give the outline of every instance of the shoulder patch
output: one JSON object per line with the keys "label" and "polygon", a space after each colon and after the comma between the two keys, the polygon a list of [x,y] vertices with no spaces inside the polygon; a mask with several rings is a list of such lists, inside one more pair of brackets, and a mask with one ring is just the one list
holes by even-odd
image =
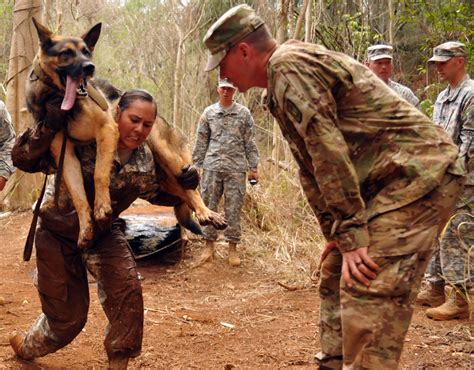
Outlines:
{"label": "shoulder patch", "polygon": [[302,119],[302,114],[300,110],[298,108],[291,100],[287,99],[286,100],[285,106],[286,105],[285,109],[293,118],[296,122],[301,123]]}

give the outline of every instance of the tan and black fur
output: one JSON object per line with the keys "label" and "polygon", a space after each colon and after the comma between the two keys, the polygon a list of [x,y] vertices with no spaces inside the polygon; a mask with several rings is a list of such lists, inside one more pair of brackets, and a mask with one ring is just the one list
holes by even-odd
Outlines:
{"label": "tan and black fur", "polygon": [[[86,82],[93,76],[94,66],[91,60],[91,55],[100,34],[101,24],[97,24],[81,37],[67,37],[55,35],[47,28],[32,18],[39,37],[40,47],[34,61],[34,67],[27,86],[27,105],[36,122],[44,120],[47,114],[45,105],[64,96],[67,75],[71,75]],[[95,140],[97,144],[97,158],[94,176],[95,188],[94,210],[93,215],[95,220],[99,222],[108,222],[109,218],[112,213],[109,190],[110,178],[110,172],[119,137],[118,128],[110,109],[103,109],[89,97],[83,97],[76,100],[71,110],[67,112],[67,120],[63,123],[67,129],[67,136],[79,141],[86,141]],[[78,247],[82,248],[87,246],[93,237],[92,213],[85,193],[80,163],[74,154],[74,146],[71,141],[67,140],[64,159],[63,174],[63,180],[70,194],[78,215],[80,228]],[[59,163],[63,134],[60,130],[55,136],[50,149],[55,161]]]}
{"label": "tan and black fur", "polygon": [[[94,71],[91,55],[100,34],[101,24],[97,24],[81,37],[66,37],[53,34],[50,30],[33,19],[39,38],[40,48],[35,58],[33,71],[27,86],[27,106],[37,123],[46,119],[45,105],[64,96],[66,75],[71,74],[87,83]],[[113,115],[116,109],[114,102],[106,105],[105,109],[89,97],[77,98],[71,110],[67,112],[66,122],[62,122],[67,128],[67,136],[79,141],[88,141],[95,140],[97,144],[97,156],[94,177],[95,193],[93,217],[99,223],[107,223],[112,212],[109,192],[110,172],[119,137],[118,128]],[[166,175],[163,184],[163,190],[180,198],[183,202],[174,208],[180,223],[196,232],[200,229],[193,227],[192,212],[194,210],[200,224],[211,224],[220,229],[226,226],[225,219],[205,206],[197,190],[186,190],[179,185],[176,178],[184,168],[191,164],[190,152],[185,143],[184,136],[165,122],[162,118],[158,117],[148,141],[159,167]],[[80,163],[74,154],[74,145],[67,139],[63,170],[63,180],[70,194],[78,215],[80,230],[78,241],[79,249],[88,246],[93,237],[92,213],[85,193]],[[51,152],[56,162],[59,163],[63,134],[58,131],[51,145]]]}
{"label": "tan and black fur", "polygon": [[[182,203],[174,207],[176,216],[181,225],[196,233],[201,233],[200,229],[192,221],[193,210],[200,225],[212,225],[218,229],[226,228],[227,224],[223,216],[208,209],[204,203],[199,193],[196,189],[185,189],[177,182],[177,176],[192,163],[191,152],[184,134],[176,128],[169,124],[163,117],[158,114],[150,134],[147,140],[147,143],[153,153],[156,165],[157,173],[164,177],[161,181],[161,190],[165,192],[176,196],[182,200]],[[109,101],[115,112],[118,100],[122,92],[107,81],[102,79],[95,80],[96,85],[103,93]]]}

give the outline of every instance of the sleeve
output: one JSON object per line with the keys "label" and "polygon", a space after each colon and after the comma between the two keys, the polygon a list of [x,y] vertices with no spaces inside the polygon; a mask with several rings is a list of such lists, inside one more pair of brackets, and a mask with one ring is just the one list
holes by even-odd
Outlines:
{"label": "sleeve", "polygon": [[407,89],[406,97],[407,101],[411,103],[414,106],[418,108],[419,104],[419,100],[416,96],[411,89]]}
{"label": "sleeve", "polygon": [[329,240],[331,237],[332,217],[330,213],[325,210],[324,200],[315,181],[314,176],[303,168],[300,168],[299,174],[300,178],[300,182],[312,210],[318,220],[320,228],[323,233],[324,237]]}
{"label": "sleeve", "polygon": [[248,165],[250,170],[257,170],[258,165],[259,161],[259,153],[258,148],[256,144],[255,133],[255,124],[251,113],[247,110],[248,117],[247,118],[247,122],[244,141],[245,151],[246,156]]}
{"label": "sleeve", "polygon": [[0,176],[8,180],[11,175],[15,169],[12,161],[11,154],[12,148],[14,144],[15,140],[15,133],[14,129],[12,125],[11,118],[3,102],[0,102]]}
{"label": "sleeve", "polygon": [[289,66],[292,73],[281,73],[276,80],[275,91],[278,104],[282,109],[285,125],[290,125],[289,130],[297,133],[302,139],[310,158],[314,176],[326,208],[326,212],[332,215],[333,222],[330,234],[332,240],[336,241],[343,252],[352,250],[369,245],[370,239],[368,230],[365,203],[361,195],[357,175],[349,156],[349,148],[337,125],[337,107],[331,91],[331,87],[324,75],[313,74],[305,79],[306,73],[296,73],[297,66]]}
{"label": "sleeve", "polygon": [[470,94],[470,96],[466,100],[463,105],[460,118],[461,122],[460,123],[461,130],[460,131],[460,136],[459,157],[464,158],[470,177],[471,177],[474,170],[474,94]]}
{"label": "sleeve", "polygon": [[49,150],[52,141],[56,133],[56,132],[41,122],[33,128],[29,128],[18,137],[13,146],[11,154],[14,165],[21,170],[29,173],[42,172],[48,174],[54,172],[55,164]]}
{"label": "sleeve", "polygon": [[206,153],[208,148],[210,137],[210,128],[209,123],[206,116],[206,111],[201,116],[198,125],[195,145],[193,150],[192,157],[193,162],[197,167],[202,168]]}

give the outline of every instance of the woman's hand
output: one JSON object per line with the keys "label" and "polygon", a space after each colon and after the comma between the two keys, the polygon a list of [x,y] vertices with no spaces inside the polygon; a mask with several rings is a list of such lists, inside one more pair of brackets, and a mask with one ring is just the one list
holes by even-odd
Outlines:
{"label": "woman's hand", "polygon": [[361,283],[368,287],[370,284],[370,280],[376,279],[376,271],[380,268],[368,255],[368,247],[363,247],[342,254],[343,258],[342,275],[345,282],[349,287],[353,287],[353,281],[351,277],[353,277]]}
{"label": "woman's hand", "polygon": [[200,177],[199,172],[195,166],[191,165],[188,165],[184,167],[183,166],[182,171],[180,175],[176,176],[178,182],[183,188],[192,190],[196,189],[199,184],[200,180]]}

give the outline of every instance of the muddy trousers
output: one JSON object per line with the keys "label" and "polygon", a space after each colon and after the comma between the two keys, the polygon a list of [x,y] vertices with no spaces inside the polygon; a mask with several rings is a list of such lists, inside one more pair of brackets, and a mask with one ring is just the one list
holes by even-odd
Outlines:
{"label": "muddy trousers", "polygon": [[[321,354],[316,355],[320,364],[327,368],[368,369],[396,369],[402,352],[404,340],[412,317],[415,299],[438,236],[452,212],[464,179],[447,176],[442,186],[418,201],[396,210],[380,215],[368,222],[371,243],[368,250],[369,255],[380,267],[375,278],[368,287],[356,282],[350,289],[341,277],[343,257],[338,250],[333,250],[322,265],[320,289],[321,306],[320,310]],[[405,252],[398,256],[397,251]]]}
{"label": "muddy trousers", "polygon": [[114,225],[111,231],[97,241],[94,246],[81,253],[77,248],[75,242],[65,239],[50,231],[41,227],[37,230],[36,243],[38,289],[43,311],[26,334],[24,349],[35,358],[54,352],[70,343],[81,331],[86,323],[89,305],[89,288],[87,274],[87,269],[97,282],[98,296],[108,320],[104,344],[109,358],[120,356],[135,357],[140,354],[143,332],[143,300],[141,287],[138,277],[135,263],[124,235],[118,225]]}

